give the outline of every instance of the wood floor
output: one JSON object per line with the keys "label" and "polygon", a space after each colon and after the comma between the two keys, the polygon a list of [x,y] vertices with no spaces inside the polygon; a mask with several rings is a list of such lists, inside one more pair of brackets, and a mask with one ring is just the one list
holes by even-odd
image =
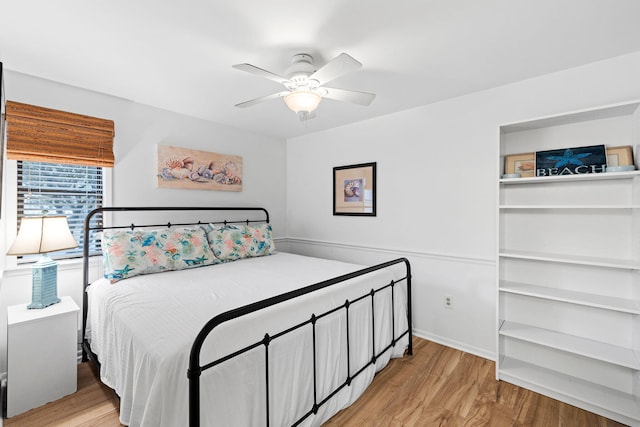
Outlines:
{"label": "wood floor", "polygon": [[[618,423],[507,383],[496,381],[494,362],[425,340],[414,339],[414,356],[394,360],[376,376],[364,395],[349,408],[337,414],[326,423],[325,427],[470,426],[511,426],[570,427],[623,426]],[[93,366],[83,363],[78,366],[78,392],[5,421],[5,427],[30,426],[36,427],[55,426],[73,427],[80,426],[93,427],[120,426],[118,419],[118,399],[110,389],[100,383]]]}

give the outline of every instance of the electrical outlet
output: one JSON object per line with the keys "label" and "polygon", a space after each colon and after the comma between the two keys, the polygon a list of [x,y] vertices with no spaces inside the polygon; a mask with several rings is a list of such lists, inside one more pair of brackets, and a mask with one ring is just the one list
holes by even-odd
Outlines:
{"label": "electrical outlet", "polygon": [[444,307],[449,309],[453,309],[453,298],[450,296],[445,296],[444,299]]}

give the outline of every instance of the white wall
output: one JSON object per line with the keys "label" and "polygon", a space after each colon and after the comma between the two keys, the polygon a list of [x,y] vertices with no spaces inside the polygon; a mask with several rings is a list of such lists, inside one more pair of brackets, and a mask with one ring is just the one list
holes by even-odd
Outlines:
{"label": "white wall", "polygon": [[[139,104],[129,101],[5,70],[5,88],[7,100],[16,101],[114,120],[115,132],[114,148],[116,163],[112,173],[112,205],[127,206],[161,206],[181,205],[204,206],[263,206],[271,215],[275,238],[282,238],[286,232],[286,140],[263,136]],[[169,145],[243,156],[243,191],[239,192],[157,189],[155,176],[157,144]],[[31,283],[30,268],[11,269],[9,261],[0,281],[0,330],[6,331],[6,306],[29,302],[31,297]],[[82,283],[80,265],[72,262],[59,266],[58,295],[71,295],[78,304],[82,304]],[[4,253],[15,235],[15,214],[11,215],[7,206],[15,206],[15,201],[4,199],[0,228],[0,268],[5,267]],[[6,341],[4,331],[0,336],[0,373],[6,370]]]}
{"label": "white wall", "polygon": [[[498,175],[498,127],[502,124],[640,98],[640,52],[484,91],[316,134],[289,140],[287,146],[287,219],[292,251],[348,260],[366,264],[405,255],[413,263],[414,295],[414,325],[416,334],[493,359],[495,352],[495,334],[496,182]],[[332,216],[332,167],[373,161],[377,162],[377,218]],[[454,309],[444,309],[444,296],[453,296]]]}
{"label": "white wall", "polygon": [[[276,237],[288,237],[291,251],[367,264],[406,255],[413,264],[414,292],[414,326],[420,335],[490,358],[494,356],[496,222],[495,218],[496,180],[498,173],[498,126],[505,123],[640,98],[640,52],[633,54],[433,104],[411,110],[287,141],[266,137],[92,92],[8,71],[4,79],[8,99],[111,119],[116,122],[115,157],[113,180],[113,205],[207,204],[222,205],[262,205],[271,212]],[[243,156],[245,190],[241,193],[155,189],[155,144],[175,145]],[[332,217],[332,167],[372,161],[378,164],[378,216],[374,218]],[[0,330],[5,330],[6,306],[30,300],[30,270],[5,270],[0,283]],[[60,266],[60,295],[71,295],[78,303],[82,302],[80,271],[75,263]],[[9,224],[5,200],[0,228],[0,250],[4,254],[6,235],[12,233],[16,224]],[[6,369],[4,333],[0,341],[0,373]],[[453,297],[454,309],[443,308],[444,295]]]}

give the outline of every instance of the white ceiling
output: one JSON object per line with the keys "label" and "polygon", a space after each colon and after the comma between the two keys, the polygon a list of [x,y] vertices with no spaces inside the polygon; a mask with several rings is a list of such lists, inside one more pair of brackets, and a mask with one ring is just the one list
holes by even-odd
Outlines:
{"label": "white ceiling", "polygon": [[[342,125],[640,50],[640,0],[179,0],[0,0],[0,58],[5,68],[260,133],[287,138]],[[232,68],[233,64],[246,62],[282,75],[294,53],[310,53],[319,66],[344,51],[363,63],[362,69],[334,80],[330,86],[378,94],[369,108],[325,99],[317,110],[317,118],[303,123],[278,99],[245,109],[235,108],[234,104],[282,90],[280,84]]]}

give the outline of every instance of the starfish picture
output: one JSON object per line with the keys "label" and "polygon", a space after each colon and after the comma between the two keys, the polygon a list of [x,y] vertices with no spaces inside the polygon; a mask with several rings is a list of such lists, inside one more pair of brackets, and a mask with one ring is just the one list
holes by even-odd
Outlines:
{"label": "starfish picture", "polygon": [[548,156],[547,158],[556,162],[554,167],[559,168],[568,165],[573,165],[580,166],[584,164],[581,159],[589,156],[593,153],[586,153],[574,154],[571,149],[566,149],[562,156]]}
{"label": "starfish picture", "polygon": [[554,150],[540,151],[535,153],[535,164],[536,176],[569,175],[577,174],[600,173],[604,172],[607,164],[606,151],[605,144],[589,146],[566,148]]}

